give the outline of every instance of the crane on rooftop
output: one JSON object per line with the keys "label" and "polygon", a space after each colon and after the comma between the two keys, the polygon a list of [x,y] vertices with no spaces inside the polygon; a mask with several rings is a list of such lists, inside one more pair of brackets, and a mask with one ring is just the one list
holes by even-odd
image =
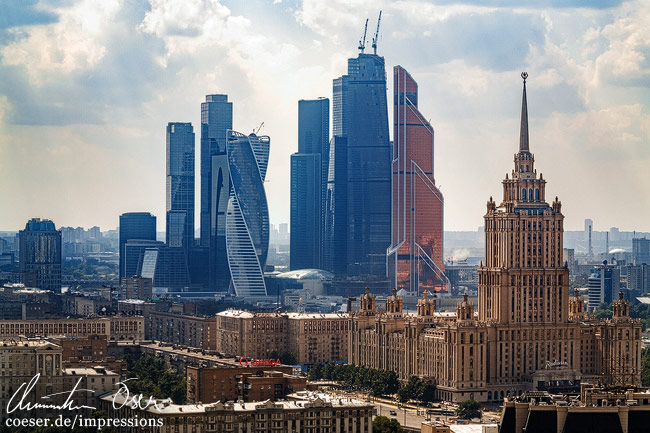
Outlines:
{"label": "crane on rooftop", "polygon": [[260,131],[264,125],[264,123],[263,121],[257,129],[253,129],[253,134],[257,135]]}
{"label": "crane on rooftop", "polygon": [[378,33],[379,33],[381,17],[382,12],[380,9],[377,25],[376,31],[374,36],[372,39],[372,45],[375,56],[377,53]]}
{"label": "crane on rooftop", "polygon": [[366,37],[367,33],[368,19],[366,19],[364,30],[363,38],[361,40],[360,38],[358,49],[359,49],[361,53],[363,53],[365,49]]}

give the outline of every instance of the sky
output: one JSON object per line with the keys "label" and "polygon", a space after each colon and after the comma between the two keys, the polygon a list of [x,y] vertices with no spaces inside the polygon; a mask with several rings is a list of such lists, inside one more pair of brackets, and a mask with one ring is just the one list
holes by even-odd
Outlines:
{"label": "sky", "polygon": [[0,0],[0,230],[21,230],[30,217],[50,218],[59,226],[117,228],[119,213],[148,210],[158,217],[158,230],[165,230],[165,127],[168,122],[192,122],[197,137],[197,229],[199,205],[200,104],[208,93],[226,93],[234,104],[234,129],[247,134],[264,122],[260,133],[271,136],[271,151],[266,186],[271,223],[289,222],[289,155],[297,150],[297,100],[332,96],[332,79],[346,73],[347,59],[355,56],[366,17],[369,35],[374,34],[378,12],[383,10],[377,52],[386,59],[390,120],[392,116],[392,66],[403,65],[419,84],[419,109],[435,128],[435,178],[445,197],[445,230],[476,230],[481,224],[489,196],[501,199],[503,177],[511,171],[518,144],[522,70],[528,72],[527,88],[531,151],[535,154],[537,169],[547,181],[547,198],[561,198],[566,230],[582,230],[584,218],[593,218],[595,231],[617,226],[622,230],[650,231],[650,4],[647,0],[425,1],[421,0],[220,0]]}

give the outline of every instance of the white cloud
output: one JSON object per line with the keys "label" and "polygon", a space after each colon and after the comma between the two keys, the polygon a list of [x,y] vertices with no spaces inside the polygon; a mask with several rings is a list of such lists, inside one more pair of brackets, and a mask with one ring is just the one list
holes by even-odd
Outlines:
{"label": "white cloud", "polygon": [[[38,86],[60,80],[60,74],[68,74],[75,71],[91,69],[102,59],[106,52],[106,48],[103,44],[102,36],[121,6],[121,0],[105,0],[98,2],[91,0],[84,0],[69,8],[59,8],[54,10],[59,16],[59,21],[48,25],[34,26],[13,30],[17,40],[0,49],[2,61],[5,65],[21,66],[25,68],[32,83]],[[21,37],[24,32],[27,37]]]}

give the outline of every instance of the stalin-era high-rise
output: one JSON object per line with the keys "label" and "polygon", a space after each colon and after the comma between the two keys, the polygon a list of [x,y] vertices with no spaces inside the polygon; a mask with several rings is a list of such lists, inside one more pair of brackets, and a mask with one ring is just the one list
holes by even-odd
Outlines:
{"label": "stalin-era high-rise", "polygon": [[569,294],[569,270],[562,262],[563,218],[560,201],[556,198],[551,205],[546,202],[544,178],[534,169],[534,159],[529,147],[527,103],[525,81],[528,74],[522,73],[524,80],[519,150],[514,159],[515,170],[503,182],[503,199],[499,205],[490,198],[485,217],[485,264],[479,268],[478,314],[467,300],[458,303],[456,314],[435,312],[435,300],[425,296],[418,303],[417,314],[404,314],[402,299],[395,294],[387,299],[385,312],[376,311],[373,294],[361,295],[360,310],[351,317],[349,361],[353,364],[396,371],[403,381],[415,374],[436,382],[440,398],[455,401],[470,399],[481,401],[496,401],[531,390],[547,390],[551,392],[574,390],[585,381],[623,385],[640,384],[641,322],[629,318],[629,302],[622,299],[614,301],[612,319],[598,321],[585,315],[584,299]]}

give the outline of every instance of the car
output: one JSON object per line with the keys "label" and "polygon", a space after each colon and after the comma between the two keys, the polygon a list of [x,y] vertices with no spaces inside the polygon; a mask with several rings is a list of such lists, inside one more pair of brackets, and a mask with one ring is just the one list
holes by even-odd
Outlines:
{"label": "car", "polygon": [[397,414],[398,413],[394,410],[390,410],[389,413],[392,416],[396,416]]}

